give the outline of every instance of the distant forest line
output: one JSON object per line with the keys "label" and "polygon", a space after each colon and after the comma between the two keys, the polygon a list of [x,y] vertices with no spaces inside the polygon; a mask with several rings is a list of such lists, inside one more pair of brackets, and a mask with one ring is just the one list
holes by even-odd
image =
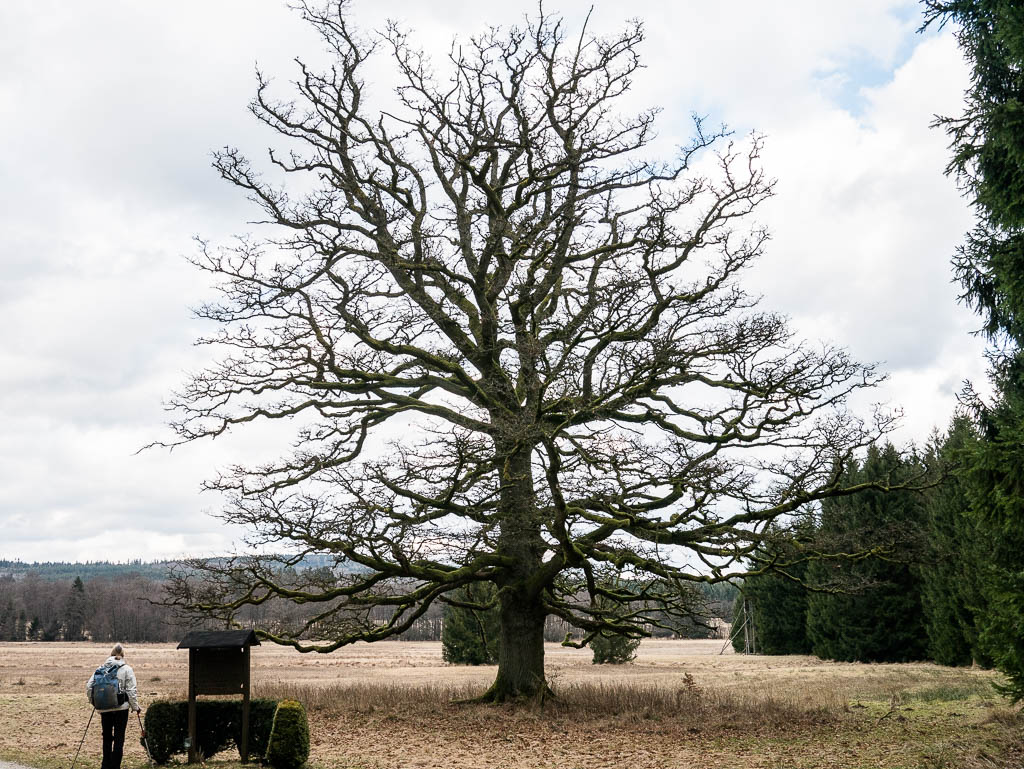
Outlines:
{"label": "distant forest line", "polygon": [[18,560],[0,560],[0,578],[22,578],[29,574],[33,574],[44,580],[73,580],[76,576],[83,579],[139,576],[159,580],[165,579],[173,562],[165,560],[159,561],[151,561],[133,560],[125,562],[96,561],[82,562],[67,562],[61,561],[28,563]]}
{"label": "distant forest line", "polygon": [[[103,561],[83,563],[61,562],[31,563],[0,559],[0,642],[48,641],[143,642],[170,642],[179,640],[187,630],[197,627],[215,627],[210,623],[198,624],[177,618],[169,607],[163,605],[165,581],[174,562],[168,561],[118,563]],[[273,606],[248,607],[237,621],[254,628],[272,630],[283,621],[294,622],[297,607]],[[702,587],[708,610],[707,619],[730,623],[737,589],[728,583]],[[399,640],[441,641],[443,613],[441,605],[431,607]],[[547,641],[562,641],[568,628],[563,621],[551,617],[544,632]],[[677,637],[698,638],[714,637],[715,631],[695,623],[677,633]]]}

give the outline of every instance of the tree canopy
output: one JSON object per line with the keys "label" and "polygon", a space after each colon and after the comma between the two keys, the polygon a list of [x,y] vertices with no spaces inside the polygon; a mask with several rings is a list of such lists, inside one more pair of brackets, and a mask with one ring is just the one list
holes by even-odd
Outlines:
{"label": "tree canopy", "polygon": [[[277,461],[230,468],[208,484],[228,498],[223,518],[248,528],[255,551],[274,554],[193,562],[174,579],[171,598],[183,611],[232,621],[245,605],[282,600],[316,607],[295,624],[261,628],[262,637],[310,652],[393,637],[436,602],[449,602],[475,582],[495,585],[494,599],[462,608],[499,609],[498,677],[486,698],[498,700],[544,692],[543,633],[545,617],[555,615],[577,630],[565,643],[584,646],[601,633],[637,638],[699,612],[695,583],[722,581],[738,573],[771,524],[785,532],[789,515],[816,500],[881,485],[844,478],[842,467],[891,424],[883,413],[864,423],[845,407],[849,394],[879,381],[875,372],[834,347],[799,342],[779,315],[761,311],[739,283],[743,273],[763,252],[769,234],[749,219],[773,188],[760,166],[761,138],[738,141],[696,119],[695,138],[666,161],[649,158],[657,109],[626,116],[618,108],[640,70],[641,24],[611,35],[569,34],[559,19],[543,14],[513,29],[490,29],[455,46],[436,64],[394,24],[371,39],[352,28],[345,3],[300,6],[334,61],[323,71],[298,61],[297,97],[279,101],[262,73],[251,111],[287,146],[268,155],[275,183],[234,147],[216,153],[215,169],[259,206],[270,235],[219,248],[204,243],[195,263],[218,281],[222,297],[198,311],[221,329],[203,342],[220,350],[220,360],[191,378],[173,400],[178,442],[210,438],[263,419],[295,425],[293,449]],[[379,51],[393,63],[401,83],[390,100],[363,80],[366,61]],[[314,571],[288,568],[311,554],[330,554],[336,567]]]}

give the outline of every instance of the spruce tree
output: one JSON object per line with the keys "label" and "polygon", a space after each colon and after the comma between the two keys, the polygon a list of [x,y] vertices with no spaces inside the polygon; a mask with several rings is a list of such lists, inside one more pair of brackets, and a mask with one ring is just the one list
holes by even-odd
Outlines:
{"label": "spruce tree", "polygon": [[786,569],[790,577],[771,572],[750,575],[744,581],[744,592],[751,612],[757,646],[755,653],[769,655],[806,654],[812,652],[806,629],[808,598],[807,590],[800,581],[806,576],[807,563],[800,563]]}
{"label": "spruce tree", "polygon": [[84,640],[85,636],[86,603],[85,586],[80,576],[75,578],[65,605],[64,618],[64,641],[77,641]]}
{"label": "spruce tree", "polygon": [[498,658],[500,630],[495,587],[489,583],[472,583],[456,593],[444,609],[442,632],[443,658],[447,663],[475,665],[495,664]]}
{"label": "spruce tree", "polygon": [[985,439],[978,442],[964,473],[978,534],[978,547],[986,556],[978,562],[977,580],[984,595],[984,611],[976,616],[980,650],[1007,678],[1007,683],[1000,687],[1015,703],[1024,700],[1024,484],[1024,379],[1020,387],[1003,393],[1003,404],[987,412]]}
{"label": "spruce tree", "polygon": [[[596,634],[590,641],[593,664],[624,664],[633,660],[640,643],[638,635],[606,630]],[[630,611],[628,604],[622,604],[599,595],[595,602],[596,606],[600,611],[605,612],[610,623],[623,622],[625,629],[630,629],[623,621]],[[616,579],[603,585],[604,589],[614,590],[624,588],[629,589],[629,584]]]}
{"label": "spruce tree", "polygon": [[620,634],[604,633],[599,633],[590,643],[592,651],[592,664],[624,664],[633,660],[636,655],[636,651],[640,644],[640,638]]}
{"label": "spruce tree", "polygon": [[991,375],[997,396],[990,403],[967,393],[981,436],[963,472],[974,518],[991,550],[980,566],[980,578],[986,597],[985,611],[977,617],[982,647],[1009,679],[1006,691],[1016,702],[1024,698],[1024,447],[1024,155],[1024,6],[1004,0],[925,0],[926,24],[953,22],[956,38],[973,71],[962,115],[937,120],[951,138],[952,158],[947,168],[971,197],[977,221],[953,262],[964,292],[961,298],[984,319],[983,330],[991,340]]}
{"label": "spruce tree", "polygon": [[[735,604],[739,608],[745,604],[749,615],[758,654],[777,655],[810,653],[811,645],[806,633],[807,597],[806,580],[808,564],[806,551],[801,550],[799,542],[813,536],[813,524],[809,522],[797,527],[798,534],[796,541],[771,530],[763,546],[755,551],[751,559],[752,572],[745,577],[741,595]],[[746,646],[743,632],[733,638],[733,647],[742,652]]]}
{"label": "spruce tree", "polygon": [[969,420],[962,416],[954,419],[947,434],[936,439],[931,448],[935,465],[945,475],[940,484],[928,491],[925,500],[926,552],[920,569],[922,601],[929,644],[929,655],[936,663],[947,665],[987,664],[990,660],[979,644],[977,623],[986,613],[982,566],[988,559],[993,543],[988,541],[987,532],[971,513],[967,487],[957,468],[977,448],[978,436]]}
{"label": "spruce tree", "polygon": [[[814,654],[822,658],[846,661],[900,662],[925,658],[927,644],[920,593],[920,581],[912,562],[920,542],[923,508],[921,497],[914,491],[868,492],[823,503],[818,537],[825,552],[868,553],[862,557],[825,559],[808,564],[807,582],[819,590],[808,597],[807,630]],[[883,447],[871,446],[863,463],[855,463],[846,471],[855,482],[883,481],[899,483],[921,472],[917,461],[904,459],[891,444]]]}

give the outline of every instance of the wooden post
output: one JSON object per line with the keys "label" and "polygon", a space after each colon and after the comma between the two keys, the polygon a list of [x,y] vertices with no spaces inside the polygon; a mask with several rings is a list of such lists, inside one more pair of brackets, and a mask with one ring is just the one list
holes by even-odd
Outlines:
{"label": "wooden post", "polygon": [[752,600],[748,607],[750,619],[751,643],[751,654],[758,655],[758,641],[757,637],[756,624],[754,621],[754,608]]}
{"label": "wooden post", "polygon": [[195,763],[198,759],[197,732],[196,703],[196,677],[195,673],[197,649],[189,649],[189,676],[188,699],[188,732],[190,740],[188,751],[188,763]]}
{"label": "wooden post", "polygon": [[744,597],[742,605],[745,620],[744,627],[744,654],[753,654],[752,643],[752,635],[753,631],[748,600]]}
{"label": "wooden post", "polygon": [[244,655],[244,677],[242,683],[243,700],[242,705],[241,738],[240,754],[242,763],[248,763],[248,752],[250,709],[250,651],[248,645],[241,650]]}

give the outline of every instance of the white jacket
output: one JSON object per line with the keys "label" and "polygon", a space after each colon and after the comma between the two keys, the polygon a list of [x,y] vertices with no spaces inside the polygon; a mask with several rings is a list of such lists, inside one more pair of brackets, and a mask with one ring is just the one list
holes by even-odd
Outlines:
{"label": "white jacket", "polygon": [[[136,711],[140,709],[138,700],[137,683],[133,669],[121,659],[114,657],[109,657],[104,664],[109,665],[113,664],[118,667],[117,676],[120,690],[127,695],[128,700],[117,708],[98,711],[107,712],[130,709]],[[91,701],[91,692],[95,677],[95,672],[87,682],[86,689],[87,698]]]}

